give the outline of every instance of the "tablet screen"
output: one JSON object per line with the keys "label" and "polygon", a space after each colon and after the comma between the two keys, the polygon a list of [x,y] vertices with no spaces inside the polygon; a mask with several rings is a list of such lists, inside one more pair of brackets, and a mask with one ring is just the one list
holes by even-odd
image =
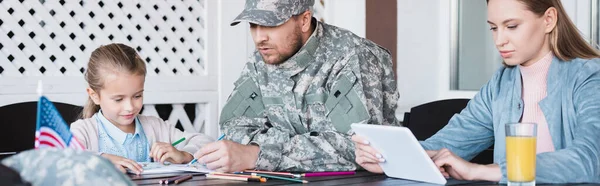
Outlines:
{"label": "tablet screen", "polygon": [[351,126],[354,132],[369,141],[371,145],[381,153],[386,162],[379,163],[387,176],[397,178],[440,184],[445,184],[446,180],[409,129],[405,127],[387,126],[372,124],[352,124]]}

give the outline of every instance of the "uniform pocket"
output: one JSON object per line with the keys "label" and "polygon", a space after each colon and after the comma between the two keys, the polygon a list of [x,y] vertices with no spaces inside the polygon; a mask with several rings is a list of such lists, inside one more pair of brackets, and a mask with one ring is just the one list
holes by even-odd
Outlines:
{"label": "uniform pocket", "polygon": [[345,133],[349,131],[351,124],[365,120],[369,118],[369,116],[365,106],[356,92],[352,88],[358,79],[352,74],[342,76],[338,81],[332,88],[330,92],[327,100],[325,103],[327,110],[327,116],[331,121],[338,132]]}
{"label": "uniform pocket", "polygon": [[262,96],[259,89],[253,80],[250,78],[239,84],[234,91],[234,93],[225,105],[221,113],[220,124],[235,117],[243,116],[250,117],[258,117],[262,115],[265,109],[262,100]]}

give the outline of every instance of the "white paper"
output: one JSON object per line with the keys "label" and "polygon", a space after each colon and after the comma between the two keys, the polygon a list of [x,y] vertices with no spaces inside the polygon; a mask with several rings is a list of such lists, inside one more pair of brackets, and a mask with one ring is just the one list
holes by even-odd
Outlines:
{"label": "white paper", "polygon": [[[138,162],[142,167],[143,168],[142,175],[147,174],[155,174],[172,173],[185,172],[208,173],[213,172],[213,171],[200,164],[196,164],[188,166],[186,165],[188,164],[171,164],[167,162],[163,164],[159,162]],[[128,172],[133,173],[129,169]]]}

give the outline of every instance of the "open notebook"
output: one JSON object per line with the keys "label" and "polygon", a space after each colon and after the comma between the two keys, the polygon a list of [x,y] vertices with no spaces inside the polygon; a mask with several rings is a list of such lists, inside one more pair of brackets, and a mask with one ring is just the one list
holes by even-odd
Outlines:
{"label": "open notebook", "polygon": [[[166,162],[163,164],[159,162],[137,162],[142,166],[143,170],[141,174],[157,174],[172,173],[185,172],[208,173],[213,172],[213,171],[200,164],[196,164],[189,166],[186,165],[188,164],[173,164]],[[128,173],[134,173],[132,172],[131,172],[128,168]]]}

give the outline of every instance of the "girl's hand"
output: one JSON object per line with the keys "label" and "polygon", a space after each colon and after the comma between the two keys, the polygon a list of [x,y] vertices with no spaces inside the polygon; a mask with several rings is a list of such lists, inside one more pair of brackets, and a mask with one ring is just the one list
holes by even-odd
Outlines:
{"label": "girl's hand", "polygon": [[140,165],[136,162],[130,159],[125,158],[120,156],[104,153],[101,156],[107,159],[112,163],[114,164],[116,168],[118,168],[121,172],[126,173],[126,168],[130,169],[133,172],[138,175],[143,171],[143,169],[141,165]]}
{"label": "girl's hand", "polygon": [[368,171],[375,173],[383,173],[383,171],[379,164],[380,163],[385,162],[385,160],[380,153],[370,146],[368,141],[361,137],[357,135],[353,135],[352,140],[355,145],[355,154],[356,158],[355,161],[362,167]]}
{"label": "girl's hand", "polygon": [[158,162],[163,163],[166,161],[168,161],[172,163],[180,164],[190,162],[193,158],[193,157],[190,153],[178,150],[170,144],[168,143],[161,142],[157,142],[152,145],[150,152],[150,157],[155,159],[154,160]]}

